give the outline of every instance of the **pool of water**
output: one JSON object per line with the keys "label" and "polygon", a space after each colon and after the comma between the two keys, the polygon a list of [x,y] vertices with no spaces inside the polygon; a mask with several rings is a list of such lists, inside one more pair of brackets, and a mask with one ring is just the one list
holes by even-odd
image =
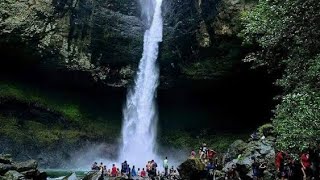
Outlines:
{"label": "pool of water", "polygon": [[88,172],[88,171],[71,170],[55,169],[42,169],[40,170],[46,172],[48,176],[48,180],[56,180],[63,179],[65,177],[70,176],[74,173],[76,175],[77,179],[80,179],[84,177]]}

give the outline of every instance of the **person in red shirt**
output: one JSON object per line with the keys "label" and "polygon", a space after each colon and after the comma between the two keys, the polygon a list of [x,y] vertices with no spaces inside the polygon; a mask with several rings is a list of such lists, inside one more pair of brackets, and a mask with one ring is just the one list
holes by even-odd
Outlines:
{"label": "person in red shirt", "polygon": [[207,157],[209,160],[210,162],[216,154],[216,152],[214,151],[215,150],[209,149],[207,153]]}
{"label": "person in red shirt", "polygon": [[146,177],[146,170],[145,172],[144,167],[141,172],[141,177]]}
{"label": "person in red shirt", "polygon": [[306,179],[310,174],[310,170],[311,164],[309,156],[309,153],[303,153],[300,158],[300,160],[302,167],[301,169],[303,173],[304,179]]}
{"label": "person in red shirt", "polygon": [[276,156],[275,160],[275,164],[278,172],[279,171],[280,171],[281,164],[282,164],[284,159],[283,154],[283,152],[281,151],[279,151]]}
{"label": "person in red shirt", "polygon": [[196,153],[193,149],[191,152],[191,159],[194,159],[196,155]]}
{"label": "person in red shirt", "polygon": [[117,175],[117,169],[115,165],[116,164],[113,164],[111,172],[111,176],[114,177],[118,176]]}
{"label": "person in red shirt", "polygon": [[285,159],[288,159],[289,157],[290,156],[286,153],[282,151],[279,151],[276,156],[275,160],[276,170],[277,170],[279,179],[282,179],[283,180],[288,178],[288,173],[285,167]]}

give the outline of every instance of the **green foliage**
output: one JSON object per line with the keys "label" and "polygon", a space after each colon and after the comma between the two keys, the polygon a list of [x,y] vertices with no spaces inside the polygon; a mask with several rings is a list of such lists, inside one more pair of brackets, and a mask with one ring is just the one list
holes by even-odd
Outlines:
{"label": "green foliage", "polygon": [[44,113],[53,112],[65,118],[66,122],[62,123],[58,121],[52,121],[50,120],[43,122],[41,118],[33,117],[35,119],[30,119],[27,117],[16,116],[16,114],[8,115],[5,116],[0,113],[0,136],[5,137],[17,143],[21,144],[28,143],[35,144],[42,147],[56,147],[58,143],[76,144],[80,140],[84,140],[88,139],[93,141],[102,139],[107,140],[115,140],[119,136],[120,128],[112,122],[94,118],[89,116],[85,110],[80,109],[80,104],[64,98],[66,95],[58,94],[51,94],[39,89],[14,83],[0,82],[0,103],[5,103],[8,101],[14,101],[17,103],[21,103],[31,105],[31,106],[40,108]]}
{"label": "green foliage", "polygon": [[79,121],[84,116],[82,112],[80,110],[78,105],[70,102],[60,102],[57,100],[52,99],[54,98],[48,98],[48,96],[41,93],[40,92],[39,90],[12,83],[2,82],[0,82],[0,99],[4,100],[7,99],[12,99],[29,104],[35,104],[38,106],[48,108],[61,114],[70,120],[75,121]]}
{"label": "green foliage", "polygon": [[233,65],[229,62],[227,61],[223,61],[217,60],[209,59],[199,62],[191,63],[185,66],[181,66],[182,72],[183,73],[189,77],[193,79],[211,79],[215,77],[220,77],[226,74],[228,71],[232,66]]}
{"label": "green foliage", "polygon": [[282,87],[284,91],[281,103],[277,106],[273,121],[277,135],[277,147],[280,149],[289,149],[293,152],[298,152],[310,143],[314,142],[319,135],[319,128],[320,115],[319,111],[320,103],[320,50],[320,28],[319,24],[320,20],[320,2],[317,0],[308,0],[304,1],[298,0],[288,0],[284,1],[276,0],[260,0],[258,5],[251,11],[242,14],[242,19],[244,28],[240,35],[244,40],[245,44],[253,46],[255,50],[246,56],[245,61],[253,62],[254,67],[261,66],[266,66],[273,73],[282,74],[281,78],[277,80],[276,84]]}
{"label": "green foliage", "polygon": [[16,142],[22,142],[24,140],[25,136],[24,132],[20,131],[20,126],[19,128],[18,121],[14,118],[5,118],[0,116],[0,135],[2,135],[8,137],[9,137]]}
{"label": "green foliage", "polygon": [[[285,1],[273,0],[268,1],[264,0],[260,0],[258,5],[251,11],[245,14],[242,18],[244,28],[240,34],[241,37],[244,38],[245,43],[257,46],[259,46],[259,50],[251,53],[246,59],[248,61],[253,61],[257,66],[268,65],[271,71],[285,65],[290,62],[293,63],[293,61],[285,61],[289,58],[294,59],[298,59],[299,56],[305,59],[311,58],[318,54],[318,49],[320,46],[319,38],[320,36],[318,23],[320,19],[320,11],[319,13],[320,3],[316,0],[309,0],[305,1],[289,0]],[[302,51],[305,56],[300,56]]]}
{"label": "green foliage", "polygon": [[280,149],[287,150],[289,149],[295,151],[293,152],[298,152],[308,147],[308,145],[316,140],[320,138],[320,113],[319,109],[320,105],[320,93],[310,91],[307,87],[299,92],[291,93],[283,97],[282,104],[278,105],[274,122],[276,130],[278,133],[277,147]]}
{"label": "green foliage", "polygon": [[265,124],[259,127],[258,130],[258,131],[260,135],[269,136],[274,135],[274,125],[270,123],[266,124]]}
{"label": "green foliage", "polygon": [[208,147],[220,152],[222,152],[226,151],[229,147],[231,143],[238,139],[245,139],[249,137],[249,135],[247,134],[223,134],[199,136],[195,136],[192,134],[185,131],[177,130],[173,131],[167,132],[161,135],[161,144],[172,147],[187,149],[193,149],[197,151],[200,145],[204,142],[208,145]]}

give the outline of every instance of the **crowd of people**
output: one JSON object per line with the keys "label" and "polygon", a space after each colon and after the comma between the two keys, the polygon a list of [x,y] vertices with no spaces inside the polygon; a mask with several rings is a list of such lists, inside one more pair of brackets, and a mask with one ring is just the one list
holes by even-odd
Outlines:
{"label": "crowd of people", "polygon": [[102,176],[109,177],[119,177],[127,179],[161,179],[161,177],[166,177],[169,179],[180,179],[178,171],[172,165],[170,169],[169,170],[169,165],[168,158],[166,157],[163,162],[163,171],[161,172],[157,169],[159,169],[157,164],[154,160],[148,161],[145,167],[146,168],[136,168],[134,165],[131,167],[126,160],[121,165],[121,169],[120,169],[115,165],[117,164],[112,164],[112,167],[109,169],[106,168],[108,167],[101,162],[99,166],[97,162],[94,162],[91,168],[91,170],[96,171],[100,171],[102,175]]}
{"label": "crowd of people", "polygon": [[280,151],[276,154],[275,163],[277,170],[279,179],[284,180],[318,180],[320,179],[319,175],[320,169],[320,145],[319,143],[318,147],[314,146],[311,146],[307,149],[302,152],[300,157],[295,159],[295,158],[290,155],[286,152],[282,151]]}
{"label": "crowd of people", "polygon": [[[203,143],[201,147],[199,149],[199,157],[201,161],[205,163],[209,161],[212,161],[214,157],[217,153],[212,149],[208,148],[207,147],[206,143]],[[196,158],[196,152],[193,150],[192,149],[190,157],[192,158]]]}
{"label": "crowd of people", "polygon": [[[317,146],[310,146],[309,149],[302,152],[300,157],[295,159],[293,156],[286,152],[280,150],[275,157],[275,165],[277,173],[277,178],[280,180],[320,180],[320,144]],[[107,169],[103,163],[98,164],[95,162],[92,167],[92,170],[101,171],[105,176],[114,177],[122,177],[132,179],[162,179],[162,177],[167,177],[167,179],[180,179],[178,171],[172,165],[170,169],[168,158],[166,156],[163,162],[163,168],[161,168],[162,172],[160,172],[157,164],[154,160],[148,161],[145,167],[141,169],[140,168],[136,169],[135,166],[130,166],[125,160],[121,165],[121,169],[117,168],[115,164],[112,165],[111,169]],[[191,151],[190,158],[192,159],[196,158],[205,164],[205,172],[208,179],[212,179],[217,176],[222,177],[216,173],[222,172],[220,171],[216,171],[217,169],[221,170],[223,165],[218,163],[217,153],[213,150],[207,147],[204,142],[199,149],[198,155],[194,150]],[[263,180],[265,172],[268,168],[265,160],[252,157],[252,162],[251,167],[252,171],[251,174],[254,180]],[[240,174],[241,170],[235,163],[232,167],[226,169],[224,173],[224,180],[240,180],[242,175]],[[241,159],[241,155],[239,155],[238,159]]]}

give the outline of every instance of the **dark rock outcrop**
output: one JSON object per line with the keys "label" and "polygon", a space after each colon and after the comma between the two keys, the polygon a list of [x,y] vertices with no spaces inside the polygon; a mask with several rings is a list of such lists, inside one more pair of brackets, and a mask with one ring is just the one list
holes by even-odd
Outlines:
{"label": "dark rock outcrop", "polygon": [[7,164],[11,164],[12,163],[12,159],[10,154],[0,154],[0,163]]}
{"label": "dark rock outcrop", "polygon": [[84,180],[98,180],[101,175],[101,172],[99,171],[90,171],[90,173],[89,171],[83,179]]}
{"label": "dark rock outcrop", "polygon": [[3,174],[10,170],[15,170],[15,167],[14,166],[10,164],[6,164],[0,163],[0,174]]}
{"label": "dark rock outcrop", "polygon": [[33,160],[30,160],[22,162],[14,163],[13,164],[18,172],[23,172],[27,171],[25,172],[32,170],[36,170],[38,165],[37,162],[38,161]]}
{"label": "dark rock outcrop", "polygon": [[[112,86],[121,87],[125,86],[131,81],[142,53],[143,33],[148,23],[144,21],[144,17],[140,10],[139,2],[147,3],[139,0],[124,0],[120,1],[112,0],[93,0],[89,1],[81,0],[35,0],[25,1],[3,0],[0,5],[0,55],[9,55],[0,64],[3,68],[5,64],[20,59],[23,68],[31,64],[36,64],[38,70],[51,71],[60,71],[54,75],[63,79],[62,72],[69,71],[74,81],[81,83],[94,80]],[[169,85],[177,76],[198,79],[210,79],[218,77],[230,71],[234,64],[241,61],[241,43],[236,36],[239,30],[239,16],[242,11],[251,6],[237,0],[185,0],[183,1],[164,1],[163,7],[164,15],[164,40],[161,46],[161,51],[159,60],[161,68],[161,86]],[[12,56],[12,53],[19,51],[20,56]]]}
{"label": "dark rock outcrop", "polygon": [[175,69],[185,77],[195,79],[217,79],[231,72],[233,67],[239,64],[243,55],[244,48],[242,46],[242,42],[237,35],[241,29],[240,16],[241,12],[251,7],[251,4],[236,0],[187,0],[183,1],[165,1],[165,18],[165,36],[163,44],[163,50],[161,59],[164,67],[165,72],[171,72]]}
{"label": "dark rock outcrop", "polygon": [[201,179],[202,179],[206,177],[206,173],[205,166],[199,159],[189,159],[187,160],[181,164],[178,168],[179,173],[182,179],[188,180]]}
{"label": "dark rock outcrop", "polygon": [[[0,163],[0,178],[7,179],[15,180],[22,179],[28,179],[41,180],[45,180],[47,177],[46,173],[42,172],[40,172],[37,168],[38,165],[36,161],[34,160],[27,160],[29,161],[21,162],[15,162],[11,161],[6,163]],[[2,157],[5,157],[9,155],[2,156],[4,155],[0,155],[1,159],[5,159]]]}
{"label": "dark rock outcrop", "polygon": [[42,0],[24,1],[18,1],[6,0],[1,2],[0,11],[0,44],[3,48],[0,54],[11,53],[9,52],[4,52],[8,50],[12,52],[18,48],[25,49],[25,52],[32,55],[32,60],[28,63],[35,63],[40,64],[40,68],[49,69],[61,69],[64,71],[71,71],[86,72],[91,75],[93,79],[107,82],[114,86],[118,86],[126,84],[131,75],[131,69],[134,68],[140,57],[142,47],[143,33],[143,25],[139,17],[138,5],[137,1],[125,0],[120,2],[112,0],[103,1],[99,0],[88,1],[66,0],[52,0],[46,1]]}
{"label": "dark rock outcrop", "polygon": [[[253,159],[255,159],[260,163],[266,163],[267,168],[264,172],[264,180],[275,180],[275,152],[274,148],[275,142],[275,138],[271,136],[255,140],[249,140],[247,143],[242,140],[237,140],[231,144],[227,152],[225,153],[219,154],[216,156],[218,165],[215,171],[215,179],[225,179],[225,176],[234,168],[241,179],[248,180],[252,179],[252,167]],[[188,159],[179,166],[178,170],[182,179],[207,179],[207,172],[205,166],[205,164],[198,159]]]}
{"label": "dark rock outcrop", "polygon": [[237,166],[240,172],[239,173],[242,178],[252,178],[252,168],[251,166],[255,158],[258,162],[262,162],[266,163],[267,169],[264,173],[266,174],[264,179],[269,180],[274,179],[275,169],[274,163],[275,161],[275,149],[274,151],[275,137],[268,137],[257,140],[252,140],[247,143],[240,140],[235,141],[230,147],[229,153],[226,154],[226,156],[231,157],[227,161],[223,169],[225,172],[232,168],[233,164]]}
{"label": "dark rock outcrop", "polygon": [[10,180],[8,179],[13,180],[19,180],[24,178],[24,175],[14,170],[11,170],[9,171],[4,174],[4,178]]}

